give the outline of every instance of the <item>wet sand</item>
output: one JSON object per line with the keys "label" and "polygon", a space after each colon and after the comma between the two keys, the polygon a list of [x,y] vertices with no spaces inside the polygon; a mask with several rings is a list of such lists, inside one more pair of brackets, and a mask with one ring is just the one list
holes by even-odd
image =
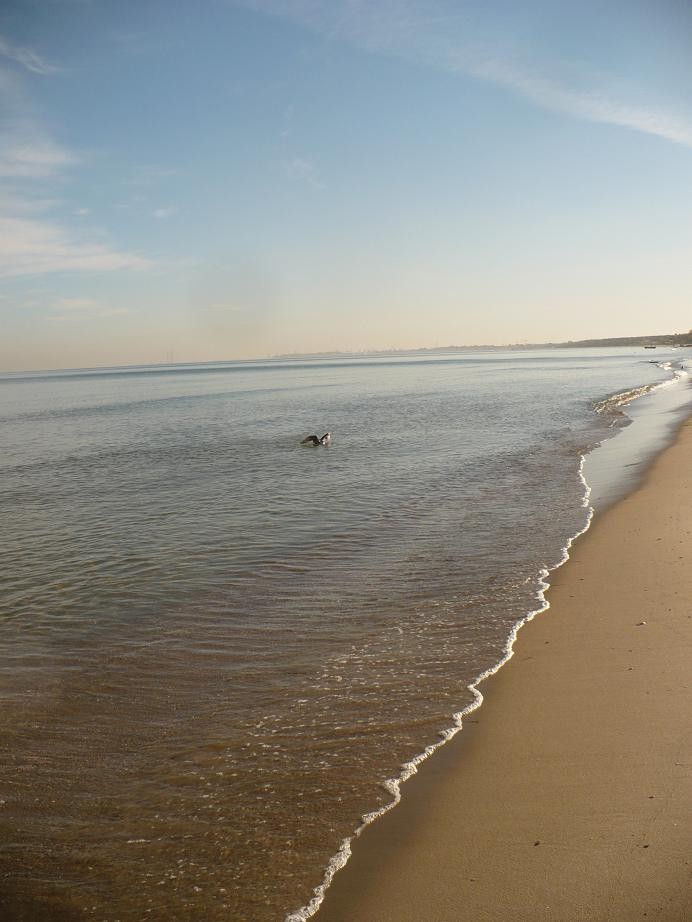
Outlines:
{"label": "wet sand", "polygon": [[446,922],[517,920],[575,922],[645,919],[678,922],[692,917],[692,421],[688,420],[674,444],[658,458],[639,489],[600,516],[572,549],[570,561],[553,574],[548,609],[520,631],[512,660],[481,686],[485,703],[465,721],[463,732],[424,764],[403,789],[403,803],[363,832],[345,869],[338,873],[316,918],[318,922]]}

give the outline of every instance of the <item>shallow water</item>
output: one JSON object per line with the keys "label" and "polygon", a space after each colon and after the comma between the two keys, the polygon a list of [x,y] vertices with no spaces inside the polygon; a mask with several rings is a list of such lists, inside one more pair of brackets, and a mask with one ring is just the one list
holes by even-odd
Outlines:
{"label": "shallow water", "polygon": [[[627,422],[615,401],[594,409],[610,395],[669,380],[672,373],[636,351],[564,350],[403,359],[228,365],[0,378],[0,416],[4,437],[0,491],[0,532],[5,550],[0,611],[2,722],[2,870],[7,883],[0,900],[10,918],[131,920],[222,919],[275,920],[306,903],[340,841],[357,827],[359,817],[391,799],[380,784],[429,743],[471,699],[468,683],[498,660],[514,623],[535,606],[540,571],[557,563],[567,540],[586,524],[580,456]],[[333,431],[330,448],[300,446],[303,435]],[[636,405],[683,393],[680,385],[655,391]]]}

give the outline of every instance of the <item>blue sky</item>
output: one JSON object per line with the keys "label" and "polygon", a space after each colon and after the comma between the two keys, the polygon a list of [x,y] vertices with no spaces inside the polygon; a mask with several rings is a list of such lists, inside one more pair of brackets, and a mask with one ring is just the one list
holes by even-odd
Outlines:
{"label": "blue sky", "polygon": [[692,5],[681,0],[603,0],[599,2],[424,0],[148,0],[5,0],[0,18],[0,370],[260,356],[284,352],[555,340],[687,330],[692,324]]}

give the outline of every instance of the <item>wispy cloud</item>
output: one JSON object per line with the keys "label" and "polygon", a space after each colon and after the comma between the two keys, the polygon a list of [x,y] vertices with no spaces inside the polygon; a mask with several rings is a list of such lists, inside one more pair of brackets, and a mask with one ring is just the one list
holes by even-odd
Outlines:
{"label": "wispy cloud", "polygon": [[[89,272],[140,269],[150,264],[139,255],[122,251],[108,243],[103,234],[91,228],[82,227],[77,234],[54,216],[73,171],[81,165],[81,158],[55,140],[43,129],[30,104],[22,80],[0,67],[0,101],[6,113],[0,124],[0,277],[12,277],[59,272]],[[0,54],[20,61],[25,68],[36,70],[43,65],[46,73],[48,65],[24,49],[17,49],[4,42],[0,47]]]}
{"label": "wispy cloud", "polygon": [[177,170],[170,167],[159,165],[147,165],[133,168],[130,176],[127,181],[127,185],[145,187],[154,186],[177,175]]}
{"label": "wispy cloud", "polygon": [[166,207],[155,208],[152,212],[152,216],[159,220],[163,220],[167,219],[171,217],[176,213],[177,209],[173,206]]}
{"label": "wispy cloud", "polygon": [[[95,231],[81,231],[79,236],[50,217],[58,202],[47,194],[46,181],[59,173],[59,167],[74,163],[76,159],[59,149],[48,146],[24,154],[17,149],[8,150],[0,141],[0,180],[5,180],[0,186],[0,277],[19,276],[66,271],[109,271],[125,269],[141,269],[150,265],[149,261],[138,255],[121,251],[105,242],[101,234],[96,240],[84,239],[88,232],[93,237]],[[89,211],[79,208],[80,214],[85,215]],[[13,185],[9,180],[21,181],[19,185]]]}
{"label": "wispy cloud", "polygon": [[86,317],[96,317],[101,318],[123,316],[132,313],[131,309],[114,307],[91,297],[64,297],[56,300],[50,305],[58,319],[82,319]]}
{"label": "wispy cloud", "polygon": [[284,109],[283,116],[283,124],[281,130],[281,138],[286,139],[290,136],[292,124],[295,119],[295,106],[291,104]]}
{"label": "wispy cloud", "polygon": [[283,161],[283,168],[287,177],[293,181],[306,183],[316,190],[323,190],[325,186],[324,182],[320,179],[315,166],[310,160],[299,157],[295,157],[291,159]]}
{"label": "wispy cloud", "polygon": [[52,308],[57,311],[77,312],[90,311],[100,308],[101,304],[93,298],[81,297],[64,297],[59,299],[52,304]]}
{"label": "wispy cloud", "polygon": [[151,263],[137,255],[119,251],[105,243],[97,243],[75,239],[62,227],[45,219],[36,219],[15,215],[2,215],[0,219],[0,277],[24,276],[55,272],[90,272],[145,268]]}
{"label": "wispy cloud", "polygon": [[60,69],[47,61],[35,51],[29,48],[15,45],[11,43],[0,34],[0,57],[4,58],[19,64],[25,69],[30,72],[42,75],[49,75],[58,73]]}
{"label": "wispy cloud", "polygon": [[55,175],[62,169],[76,165],[80,161],[77,157],[49,138],[27,119],[17,120],[0,133],[0,179],[44,179]]}
{"label": "wispy cloud", "polygon": [[446,0],[380,0],[376,3],[366,0],[229,0],[260,13],[292,21],[332,41],[346,42],[368,51],[397,57],[501,86],[540,107],[592,122],[615,125],[692,147],[692,115],[669,110],[667,106],[643,106],[637,101],[612,95],[607,89],[592,89],[593,76],[584,65],[581,80],[566,81],[562,75],[550,72],[549,65],[537,66],[531,55],[504,52],[488,32],[475,28],[477,11],[473,5],[451,3]]}
{"label": "wispy cloud", "polygon": [[676,114],[626,103],[612,98],[601,92],[584,92],[556,83],[540,75],[523,71],[510,63],[490,59],[473,65],[469,64],[463,69],[472,75],[506,87],[529,99],[537,105],[554,111],[563,112],[584,120],[615,125],[655,136],[687,146],[692,147],[692,121]]}

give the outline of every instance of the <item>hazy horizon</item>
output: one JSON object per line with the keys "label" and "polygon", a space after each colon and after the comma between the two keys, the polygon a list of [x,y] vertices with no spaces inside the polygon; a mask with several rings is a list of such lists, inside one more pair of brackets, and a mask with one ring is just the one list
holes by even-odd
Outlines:
{"label": "hazy horizon", "polygon": [[[447,345],[408,347],[385,349],[341,350],[305,352],[278,353],[237,358],[219,356],[196,360],[191,360],[171,354],[159,361],[67,366],[40,367],[9,369],[0,369],[0,375],[14,376],[68,372],[83,372],[148,368],[157,368],[213,365],[224,365],[234,363],[261,364],[304,359],[309,360],[370,357],[422,356],[429,355],[442,356],[485,351],[502,352],[578,348],[592,349],[603,348],[637,348],[637,343],[609,345],[609,340],[594,341],[587,339],[582,341],[531,343],[526,342],[518,343],[453,344]],[[668,334],[651,334],[633,337],[639,341]],[[670,347],[659,343],[658,348],[665,349]],[[623,337],[613,337],[617,341]]]}
{"label": "hazy horizon", "polygon": [[210,0],[202,4],[56,0],[49,4],[12,0],[0,11],[0,162],[0,371],[262,358],[272,355],[554,342],[641,335],[641,330],[683,331],[690,328],[692,167],[692,9],[674,0],[588,0],[577,9],[558,9],[546,0],[493,0],[481,7],[461,0],[350,0]]}

